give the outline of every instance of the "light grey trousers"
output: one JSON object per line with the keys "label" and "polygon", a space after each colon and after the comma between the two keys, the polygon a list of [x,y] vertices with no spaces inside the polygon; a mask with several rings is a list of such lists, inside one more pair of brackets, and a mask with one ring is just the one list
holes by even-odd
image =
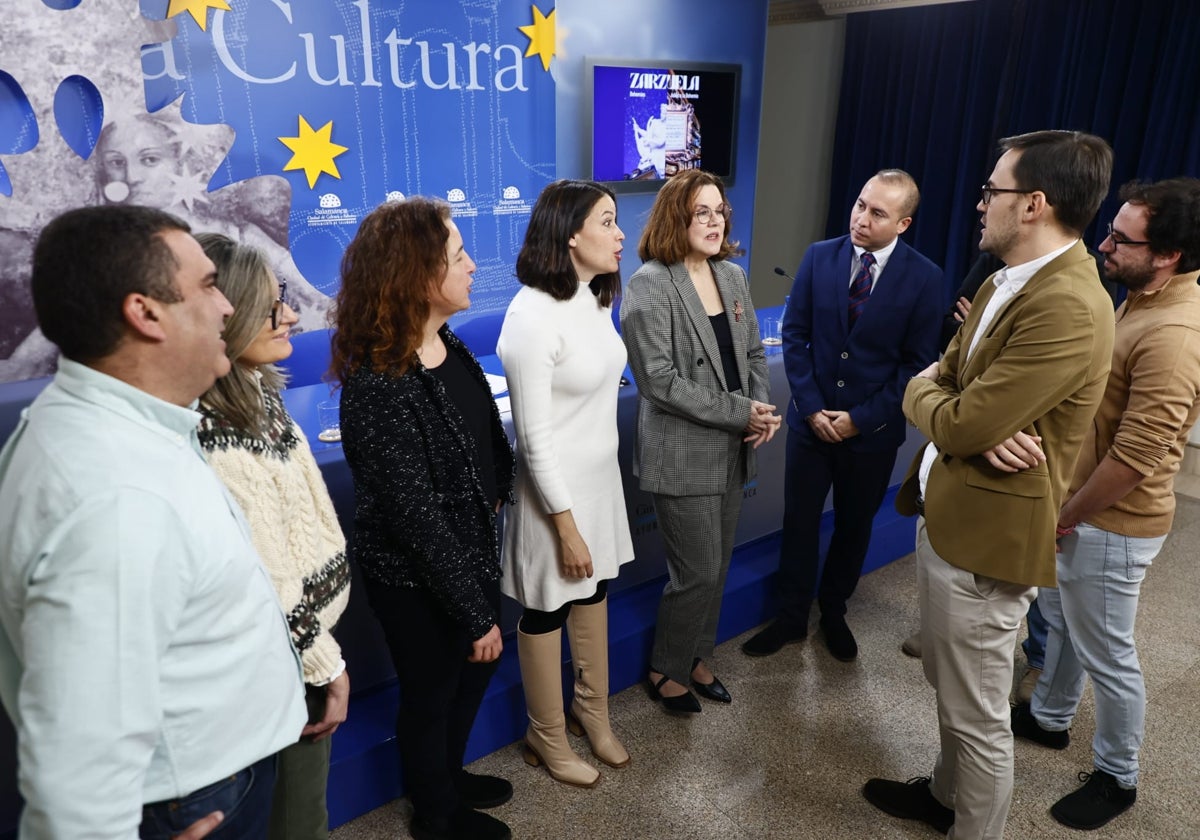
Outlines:
{"label": "light grey trousers", "polygon": [[732,434],[726,489],[722,494],[693,496],[654,495],[659,528],[664,539],[669,577],[660,602],[650,668],[685,686],[689,684],[694,659],[710,659],[714,649],[722,598],[744,492],[745,472],[741,434]]}
{"label": "light grey trousers", "polygon": [[1012,797],[1014,754],[1008,699],[1012,686],[1015,648],[1019,625],[1038,589],[993,579],[952,565],[937,555],[928,538],[923,516],[917,519],[916,555],[923,671],[936,692],[940,747],[929,790],[942,805],[955,810],[955,822],[947,837],[951,840],[1002,840]]}

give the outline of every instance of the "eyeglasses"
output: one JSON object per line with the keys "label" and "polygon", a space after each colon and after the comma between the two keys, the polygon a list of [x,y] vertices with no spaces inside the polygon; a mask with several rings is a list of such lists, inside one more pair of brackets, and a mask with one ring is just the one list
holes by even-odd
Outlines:
{"label": "eyeglasses", "polygon": [[1017,194],[1025,194],[1034,191],[1030,190],[1024,190],[1012,188],[997,188],[984,184],[981,188],[981,203],[985,206],[989,205],[995,195],[1008,193]]}
{"label": "eyeglasses", "polygon": [[289,305],[286,295],[287,283],[281,280],[278,284],[279,286],[279,297],[272,304],[270,315],[271,329],[278,329],[284,305]]}
{"label": "eyeglasses", "polygon": [[706,206],[701,206],[695,209],[693,213],[694,220],[702,225],[706,226],[710,224],[715,214],[719,214],[723,220],[729,220],[733,209],[727,204],[721,204],[715,210]]}
{"label": "eyeglasses", "polygon": [[1112,240],[1114,247],[1127,246],[1147,246],[1151,244],[1149,241],[1139,241],[1127,239],[1120,233],[1115,231],[1111,223],[1107,225],[1108,238]]}

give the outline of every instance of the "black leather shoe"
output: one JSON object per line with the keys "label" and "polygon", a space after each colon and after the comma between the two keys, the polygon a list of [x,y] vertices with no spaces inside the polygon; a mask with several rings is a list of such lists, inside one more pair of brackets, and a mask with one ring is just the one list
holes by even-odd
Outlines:
{"label": "black leather shoe", "polygon": [[513,794],[513,787],[507,780],[494,776],[473,774],[463,770],[458,774],[456,785],[462,804],[473,809],[483,809],[497,807],[511,801]]}
{"label": "black leather shoe", "polygon": [[955,814],[953,810],[942,805],[932,794],[929,787],[931,781],[930,777],[916,777],[904,782],[875,778],[865,784],[862,791],[868,802],[888,814],[899,818],[920,821],[932,827],[944,835],[954,824]]}
{"label": "black leather shoe", "polygon": [[671,714],[680,715],[689,715],[702,712],[702,708],[694,695],[689,691],[677,696],[664,696],[659,689],[670,679],[665,675],[656,683],[651,682],[647,677],[646,686],[651,699],[661,703],[665,711]]}
{"label": "black leather shoe", "polygon": [[1030,704],[1026,703],[1013,707],[1011,714],[1011,728],[1014,736],[1032,741],[1046,747],[1057,750],[1064,750],[1069,746],[1070,740],[1069,730],[1055,731],[1044,729],[1032,714]]}
{"label": "black leather shoe", "polygon": [[1136,801],[1136,788],[1121,788],[1113,776],[1098,769],[1090,773],[1079,773],[1079,780],[1085,783],[1081,788],[1059,800],[1050,808],[1050,813],[1058,822],[1069,827],[1082,830],[1093,830],[1101,827],[1131,807]]}
{"label": "black leather shoe", "polygon": [[747,655],[758,657],[766,656],[776,653],[786,644],[802,641],[807,637],[807,627],[798,628],[780,620],[775,620],[748,640],[741,647],[742,652]]}
{"label": "black leather shoe", "polygon": [[832,655],[837,659],[844,662],[849,662],[856,659],[858,651],[857,643],[843,616],[835,616],[833,617],[822,617],[820,624],[824,634],[826,645]]}
{"label": "black leather shoe", "polygon": [[448,817],[430,818],[414,815],[410,825],[410,832],[414,840],[511,840],[511,831],[505,823],[489,815],[467,808],[461,808]]}
{"label": "black leather shoe", "polygon": [[[710,700],[728,704],[732,702],[732,697],[721,681],[714,676],[712,681],[708,683],[699,682],[693,675],[691,683],[697,694]],[[698,658],[693,661],[693,672],[701,660]]]}

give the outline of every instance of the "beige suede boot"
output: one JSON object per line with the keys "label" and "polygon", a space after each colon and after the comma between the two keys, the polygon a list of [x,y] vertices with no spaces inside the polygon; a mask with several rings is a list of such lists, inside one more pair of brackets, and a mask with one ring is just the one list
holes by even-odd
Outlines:
{"label": "beige suede boot", "polygon": [[574,735],[587,735],[593,753],[600,761],[614,768],[626,767],[630,762],[630,755],[614,735],[610,726],[608,714],[609,679],[607,627],[607,599],[595,605],[573,605],[566,622],[572,656],[575,680],[574,695],[568,718],[568,726]]}
{"label": "beige suede boot", "polygon": [[529,722],[525,738],[524,759],[529,765],[536,767],[544,764],[551,777],[563,783],[586,788],[594,787],[600,779],[599,772],[573,752],[568,742],[565,726],[561,677],[561,630],[556,630],[546,634],[528,635],[518,630],[518,652]]}

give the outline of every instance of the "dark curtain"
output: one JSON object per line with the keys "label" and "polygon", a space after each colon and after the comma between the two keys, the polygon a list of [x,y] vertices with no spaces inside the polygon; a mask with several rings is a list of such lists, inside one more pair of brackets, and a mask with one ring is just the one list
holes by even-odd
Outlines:
{"label": "dark curtain", "polygon": [[1060,128],[1090,131],[1108,139],[1115,151],[1112,193],[1083,239],[1094,247],[1119,206],[1115,189],[1128,180],[1200,174],[1200,74],[1195,55],[1200,39],[1200,15],[1193,0],[977,0],[973,2],[849,15],[847,22],[843,75],[832,170],[827,236],[845,233],[851,204],[865,180],[878,169],[895,165],[912,173],[922,190],[922,203],[906,241],[946,269],[947,303],[977,253],[979,185],[989,176],[1000,137],[1038,129]]}

